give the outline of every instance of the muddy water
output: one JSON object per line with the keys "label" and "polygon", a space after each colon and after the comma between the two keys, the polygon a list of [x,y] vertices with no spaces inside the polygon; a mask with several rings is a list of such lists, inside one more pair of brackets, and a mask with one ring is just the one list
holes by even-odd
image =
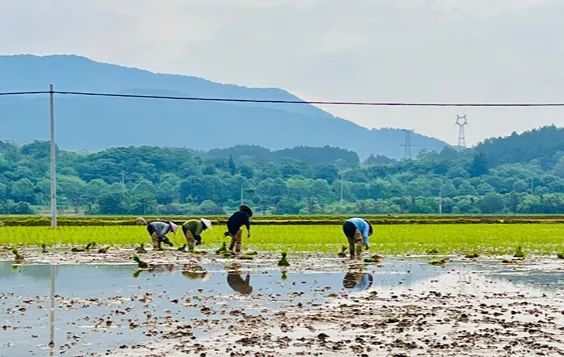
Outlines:
{"label": "muddy water", "polygon": [[[138,271],[135,266],[127,264],[105,265],[56,265],[26,264],[14,267],[10,261],[0,262],[0,356],[39,355],[84,355],[114,353],[142,349],[149,354],[151,344],[162,350],[162,337],[174,338],[174,331],[182,330],[182,337],[195,341],[213,341],[228,333],[233,321],[262,321],[293,307],[322,310],[336,301],[376,293],[384,299],[396,299],[398,294],[425,292],[432,290],[465,294],[485,288],[494,293],[521,291],[540,297],[564,291],[564,271],[559,261],[504,265],[491,261],[471,262],[465,261],[451,262],[445,267],[430,266],[425,258],[402,259],[388,258],[378,265],[348,265],[347,260],[327,259],[317,262],[322,269],[312,269],[312,261],[305,258],[303,263],[283,271],[267,259],[244,262],[203,259],[198,264],[162,264],[152,266],[150,270]],[[336,332],[327,331],[329,336]]]}

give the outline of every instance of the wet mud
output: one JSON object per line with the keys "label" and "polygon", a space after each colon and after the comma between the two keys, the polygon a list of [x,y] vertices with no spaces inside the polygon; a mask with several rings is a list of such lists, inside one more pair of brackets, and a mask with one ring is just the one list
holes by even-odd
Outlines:
{"label": "wet mud", "polygon": [[279,254],[259,253],[250,260],[224,259],[213,254],[197,255],[175,251],[151,252],[139,255],[149,266],[140,270],[131,258],[136,252],[132,249],[110,249],[107,253],[75,252],[60,248],[48,253],[29,248],[20,252],[24,257],[23,264],[15,264],[9,250],[0,250],[0,355],[139,356],[277,356],[281,355],[340,356],[426,356],[493,355],[524,356],[535,355],[564,356],[564,271],[564,263],[560,260],[538,257],[502,264],[499,257],[475,259],[451,256],[444,266],[431,265],[429,257],[385,257],[376,263],[352,262],[346,258],[316,254],[289,254],[289,267],[278,267]]}

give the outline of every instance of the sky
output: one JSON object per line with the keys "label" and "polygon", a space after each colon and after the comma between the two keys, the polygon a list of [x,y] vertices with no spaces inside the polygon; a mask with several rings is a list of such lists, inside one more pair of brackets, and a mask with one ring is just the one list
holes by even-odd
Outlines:
{"label": "sky", "polygon": [[[0,2],[0,54],[77,54],[99,61],[146,69],[157,72],[192,75],[219,82],[255,87],[280,87],[306,100],[436,102],[564,102],[564,1],[557,0],[183,0],[20,0]],[[564,108],[468,108],[348,107],[324,106],[324,110],[369,128],[393,127],[411,129],[456,145],[459,132],[455,124],[457,114],[467,114],[466,143],[471,146],[489,137],[508,135],[544,125],[564,126]]]}

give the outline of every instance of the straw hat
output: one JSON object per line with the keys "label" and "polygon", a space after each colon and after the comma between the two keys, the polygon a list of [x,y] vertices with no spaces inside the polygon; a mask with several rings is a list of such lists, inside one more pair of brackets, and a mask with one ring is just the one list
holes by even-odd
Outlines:
{"label": "straw hat", "polygon": [[206,229],[211,230],[212,226],[212,222],[209,220],[204,218],[200,218],[200,220],[202,223],[206,228]]}
{"label": "straw hat", "polygon": [[170,221],[169,223],[171,227],[172,232],[175,234],[176,234],[178,228],[176,224]]}

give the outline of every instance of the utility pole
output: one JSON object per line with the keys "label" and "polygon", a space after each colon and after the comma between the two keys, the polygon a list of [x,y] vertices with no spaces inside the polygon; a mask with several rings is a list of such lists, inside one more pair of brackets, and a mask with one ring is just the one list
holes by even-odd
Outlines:
{"label": "utility pole", "polygon": [[243,180],[241,180],[240,198],[240,205],[243,205],[244,199],[244,193]]}
{"label": "utility pole", "polygon": [[456,124],[459,128],[458,137],[458,146],[461,147],[466,147],[465,142],[465,136],[464,127],[468,125],[466,114],[462,115],[457,115]]}
{"label": "utility pole", "polygon": [[343,178],[344,174],[342,171],[340,174],[340,203],[342,206],[343,202],[344,195]]}
{"label": "utility pole", "polygon": [[50,268],[51,277],[50,292],[50,320],[49,326],[50,324],[49,333],[50,333],[48,346],[50,347],[50,355],[54,356],[55,340],[55,314],[56,308],[55,293],[56,289],[55,285],[56,281],[56,275],[57,265],[51,265]]}
{"label": "utility pole", "polygon": [[50,187],[51,207],[51,228],[57,228],[57,197],[56,174],[56,153],[55,130],[55,123],[54,100],[54,88],[53,84],[50,84],[49,94],[50,96],[50,173],[51,183]]}
{"label": "utility pole", "polygon": [[442,183],[439,190],[439,215],[442,215]]}
{"label": "utility pole", "polygon": [[122,204],[125,203],[125,174],[123,169],[122,168],[121,177],[122,195]]}

